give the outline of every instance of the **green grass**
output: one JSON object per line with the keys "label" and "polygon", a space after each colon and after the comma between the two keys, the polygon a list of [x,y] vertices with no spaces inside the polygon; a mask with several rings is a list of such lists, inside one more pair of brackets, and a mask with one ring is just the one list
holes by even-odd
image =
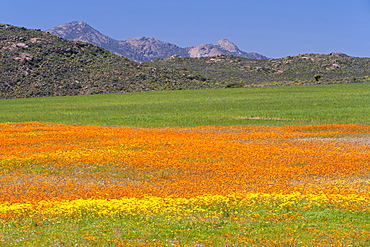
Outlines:
{"label": "green grass", "polygon": [[91,246],[243,246],[369,246],[370,219],[367,212],[360,212],[344,211],[332,208],[308,208],[301,207],[289,208],[261,205],[253,208],[234,206],[229,208],[226,214],[222,205],[216,205],[211,209],[215,214],[211,218],[209,214],[205,215],[202,212],[172,215],[164,213],[159,215],[123,215],[119,217],[102,217],[87,215],[83,217],[46,217],[32,218],[26,217],[3,221],[0,225],[0,245],[5,246],[72,246],[76,245]]}
{"label": "green grass", "polygon": [[35,121],[67,124],[78,123],[89,125],[150,127],[164,127],[171,126],[188,127],[204,125],[272,125],[276,126],[287,125],[325,124],[336,123],[347,123],[370,124],[370,83],[315,85],[306,86],[255,88],[191,90],[177,91],[160,91],[133,93],[80,96],[49,97],[18,99],[0,99],[0,123]]}

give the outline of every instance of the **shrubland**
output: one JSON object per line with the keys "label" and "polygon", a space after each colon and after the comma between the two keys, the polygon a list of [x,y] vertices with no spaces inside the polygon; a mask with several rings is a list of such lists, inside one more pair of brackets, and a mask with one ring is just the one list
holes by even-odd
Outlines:
{"label": "shrubland", "polygon": [[370,81],[369,73],[370,59],[366,58],[351,57],[342,53],[318,54],[303,54],[276,59],[258,60],[222,55],[200,58],[183,58],[176,56],[144,63],[137,63],[109,52],[99,47],[85,43],[65,40],[41,31],[0,24],[0,98],[21,98],[53,96],[83,95],[128,92],[217,88],[254,87],[317,84],[326,84]]}

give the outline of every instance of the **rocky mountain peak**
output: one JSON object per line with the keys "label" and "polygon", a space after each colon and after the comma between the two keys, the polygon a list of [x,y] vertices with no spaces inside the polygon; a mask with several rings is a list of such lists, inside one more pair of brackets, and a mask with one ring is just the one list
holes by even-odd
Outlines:
{"label": "rocky mountain peak", "polygon": [[56,35],[65,39],[84,42],[90,43],[107,49],[106,44],[114,42],[114,39],[111,38],[102,34],[98,31],[86,23],[82,21],[72,21],[72,22],[60,25],[46,31],[52,34]]}
{"label": "rocky mountain peak", "polygon": [[123,41],[130,45],[132,48],[136,50],[135,61],[145,62],[157,59],[167,58],[174,55],[178,55],[184,57],[188,56],[186,50],[168,42],[161,41],[155,38],[151,37],[139,37],[127,39]]}
{"label": "rocky mountain peak", "polygon": [[126,39],[126,41],[135,41],[150,42],[158,42],[159,40],[153,37],[148,37],[143,36],[139,37]]}
{"label": "rocky mountain peak", "polygon": [[61,36],[65,37],[65,39],[74,39],[86,34],[92,31],[92,27],[87,24],[87,23],[80,21],[74,21],[69,23],[60,25],[48,30],[47,31],[47,32]]}
{"label": "rocky mountain peak", "polygon": [[240,52],[239,48],[234,44],[228,40],[226,39],[222,39],[220,40],[215,44],[218,46],[230,52]]}
{"label": "rocky mountain peak", "polygon": [[198,46],[183,48],[171,43],[162,41],[152,37],[145,37],[145,36],[118,41],[102,34],[83,21],[72,21],[72,22],[60,25],[46,31],[50,33],[69,40],[80,41],[90,43],[99,46],[112,52],[138,62],[145,62],[157,59],[168,58],[174,55],[178,55],[182,57],[206,57],[213,56],[217,54],[223,54],[258,59],[267,59],[266,57],[256,53],[251,53],[242,51],[233,43],[226,39],[221,39],[215,45],[211,44],[205,44]]}
{"label": "rocky mountain peak", "polygon": [[158,40],[158,39],[152,37],[148,37],[142,36],[140,37],[135,38],[131,38],[124,40],[124,41],[131,44],[132,45],[136,46],[141,45],[145,45],[162,44],[160,45],[166,44],[170,44],[170,43]]}
{"label": "rocky mountain peak", "polygon": [[85,27],[86,27],[93,28],[86,23],[87,22],[79,21],[73,21],[69,23],[70,26]]}

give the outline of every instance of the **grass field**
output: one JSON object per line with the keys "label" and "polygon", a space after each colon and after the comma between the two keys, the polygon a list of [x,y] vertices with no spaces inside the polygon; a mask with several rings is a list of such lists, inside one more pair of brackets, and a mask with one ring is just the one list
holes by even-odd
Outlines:
{"label": "grass field", "polygon": [[370,246],[370,118],[370,83],[337,85],[215,90],[150,92],[141,93],[9,100],[1,100],[0,135],[0,246]]}
{"label": "grass field", "polygon": [[80,123],[89,125],[152,127],[191,127],[205,125],[273,125],[277,126],[290,125],[349,123],[370,124],[370,83],[357,83],[354,84],[318,85],[306,86],[257,88],[177,91],[162,91],[104,95],[61,97],[54,97],[0,100],[0,123],[34,121],[69,124],[74,123]]}

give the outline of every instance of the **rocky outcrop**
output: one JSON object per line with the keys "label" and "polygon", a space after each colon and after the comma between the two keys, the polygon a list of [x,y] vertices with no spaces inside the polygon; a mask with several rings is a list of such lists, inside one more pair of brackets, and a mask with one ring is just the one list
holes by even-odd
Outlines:
{"label": "rocky outcrop", "polygon": [[267,57],[257,53],[251,53],[242,51],[234,44],[228,40],[226,39],[220,39],[215,45],[211,44],[204,44],[197,46],[185,48],[189,51],[188,52],[190,57],[208,57],[218,55],[216,54],[230,55],[238,57],[242,57],[254,59],[267,59]]}
{"label": "rocky outcrop", "polygon": [[104,35],[86,23],[81,21],[74,21],[69,23],[60,25],[51,29],[45,31],[47,32],[65,39],[70,40],[84,42],[96,45],[119,55],[130,58],[129,56],[135,52],[130,45],[119,41]]}
{"label": "rocky outcrop", "polygon": [[60,25],[46,31],[52,34],[56,35],[65,39],[84,42],[91,43],[100,46],[111,43],[116,42],[116,40],[102,34],[98,31],[93,28],[86,23],[81,21],[74,21],[69,23]]}
{"label": "rocky outcrop", "polygon": [[20,53],[19,56],[13,57],[14,60],[25,61],[23,60],[32,61],[34,57],[32,54],[28,53]]}
{"label": "rocky outcrop", "polygon": [[133,49],[138,52],[132,55],[134,61],[149,61],[153,60],[158,59],[168,58],[174,55],[178,55],[182,57],[187,57],[188,55],[185,49],[182,48],[170,43],[161,41],[152,37],[140,37],[136,38],[130,38],[123,41],[130,44]]}
{"label": "rocky outcrop", "polygon": [[211,44],[203,44],[198,46],[182,48],[176,45],[156,39],[152,37],[146,37],[130,38],[125,40],[119,41],[104,35],[90,26],[86,23],[81,21],[75,21],[58,26],[46,31],[65,39],[90,43],[101,47],[114,53],[138,62],[145,62],[158,59],[168,58],[174,55],[177,55],[183,57],[208,57],[220,54],[237,56],[255,59],[266,59],[268,58],[257,53],[252,53],[241,51],[237,46],[226,39],[219,40],[215,45]]}
{"label": "rocky outcrop", "polygon": [[203,44],[201,45],[192,47],[188,47],[188,53],[190,57],[203,57],[214,56],[218,54],[226,54],[219,49],[219,48],[212,44]]}
{"label": "rocky outcrop", "polygon": [[216,45],[217,46],[225,50],[233,53],[237,53],[241,52],[237,46],[229,41],[230,40],[224,39],[222,39],[218,41]]}

